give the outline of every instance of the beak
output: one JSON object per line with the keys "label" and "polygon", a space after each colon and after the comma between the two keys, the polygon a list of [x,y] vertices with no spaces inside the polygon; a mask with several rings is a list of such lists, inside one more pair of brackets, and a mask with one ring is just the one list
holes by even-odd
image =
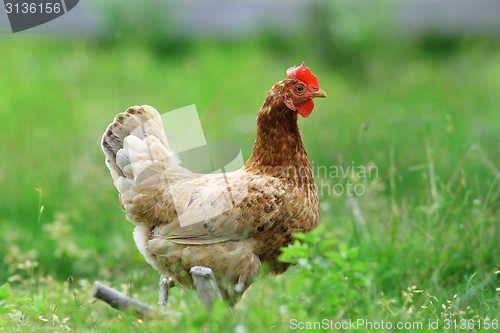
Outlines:
{"label": "beak", "polygon": [[327,97],[327,94],[321,89],[319,89],[319,90],[311,94],[312,99],[313,98],[317,97],[321,97],[323,98]]}

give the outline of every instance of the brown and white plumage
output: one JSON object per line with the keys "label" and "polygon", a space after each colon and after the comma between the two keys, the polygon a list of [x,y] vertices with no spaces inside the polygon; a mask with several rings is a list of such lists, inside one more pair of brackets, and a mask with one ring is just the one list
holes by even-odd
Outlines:
{"label": "brown and white plumage", "polygon": [[[150,106],[135,106],[118,115],[103,136],[102,147],[115,185],[119,192],[121,204],[129,221],[135,225],[134,238],[139,250],[148,262],[164,277],[169,277],[182,286],[191,287],[192,281],[189,271],[191,267],[200,265],[212,268],[224,298],[235,300],[247,287],[264,261],[277,273],[286,270],[286,265],[278,261],[280,248],[293,242],[291,233],[311,231],[318,224],[318,202],[315,183],[307,155],[301,140],[297,124],[297,113],[307,117],[312,109],[312,98],[327,96],[302,65],[286,79],[275,84],[271,89],[258,115],[257,137],[251,157],[242,169],[224,174],[198,175],[182,167],[178,158],[171,150],[158,112]],[[237,284],[241,286],[236,294],[233,287]]]}

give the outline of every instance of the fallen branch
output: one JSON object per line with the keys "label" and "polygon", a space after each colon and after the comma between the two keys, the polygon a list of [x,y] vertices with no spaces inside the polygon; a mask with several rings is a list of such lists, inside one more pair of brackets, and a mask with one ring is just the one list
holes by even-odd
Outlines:
{"label": "fallen branch", "polygon": [[143,303],[135,300],[114,289],[95,281],[92,289],[92,293],[94,297],[99,299],[105,302],[112,307],[121,311],[128,313],[130,313],[139,318],[149,317],[153,315],[156,311],[153,307]]}
{"label": "fallen branch", "polygon": [[[135,300],[112,288],[95,281],[93,286],[92,293],[94,297],[103,301],[114,308],[127,313],[130,313],[139,318],[150,317],[156,313],[156,309],[144,303]],[[209,267],[196,266],[191,268],[190,272],[193,279],[193,284],[199,299],[210,311],[212,308],[212,304],[215,299],[220,299],[221,295],[212,271]],[[159,285],[159,305],[165,308],[168,298],[168,290],[175,284],[172,279],[165,277],[161,277]]]}
{"label": "fallen branch", "polygon": [[191,268],[190,273],[193,279],[193,284],[196,291],[198,295],[199,300],[205,305],[207,309],[212,310],[212,306],[213,302],[216,298],[221,298],[219,289],[216,282],[212,271],[210,268],[202,266],[195,266]]}

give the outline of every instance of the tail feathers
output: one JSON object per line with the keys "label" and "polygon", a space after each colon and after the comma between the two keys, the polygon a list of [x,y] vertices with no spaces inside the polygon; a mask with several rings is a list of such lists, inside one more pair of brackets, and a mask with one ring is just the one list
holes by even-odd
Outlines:
{"label": "tail feathers", "polygon": [[164,170],[179,165],[181,160],[172,152],[164,132],[162,122],[159,114],[154,108],[145,105],[132,107],[125,112],[116,116],[114,122],[110,124],[102,139],[102,148],[106,156],[106,163],[113,177],[114,183],[120,194],[122,206],[128,212],[137,196],[151,195],[162,186],[166,186]]}

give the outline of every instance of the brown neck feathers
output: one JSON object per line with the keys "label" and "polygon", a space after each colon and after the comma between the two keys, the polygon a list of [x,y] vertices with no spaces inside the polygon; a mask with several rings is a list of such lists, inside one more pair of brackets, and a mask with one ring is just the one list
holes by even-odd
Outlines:
{"label": "brown neck feathers", "polygon": [[297,112],[291,110],[285,105],[281,96],[272,89],[268,95],[257,117],[257,132],[256,139],[250,159],[246,162],[245,169],[249,172],[260,174],[264,174],[288,179],[297,185],[304,185],[308,178],[314,182],[311,168],[306,151],[302,142],[297,123]]}

